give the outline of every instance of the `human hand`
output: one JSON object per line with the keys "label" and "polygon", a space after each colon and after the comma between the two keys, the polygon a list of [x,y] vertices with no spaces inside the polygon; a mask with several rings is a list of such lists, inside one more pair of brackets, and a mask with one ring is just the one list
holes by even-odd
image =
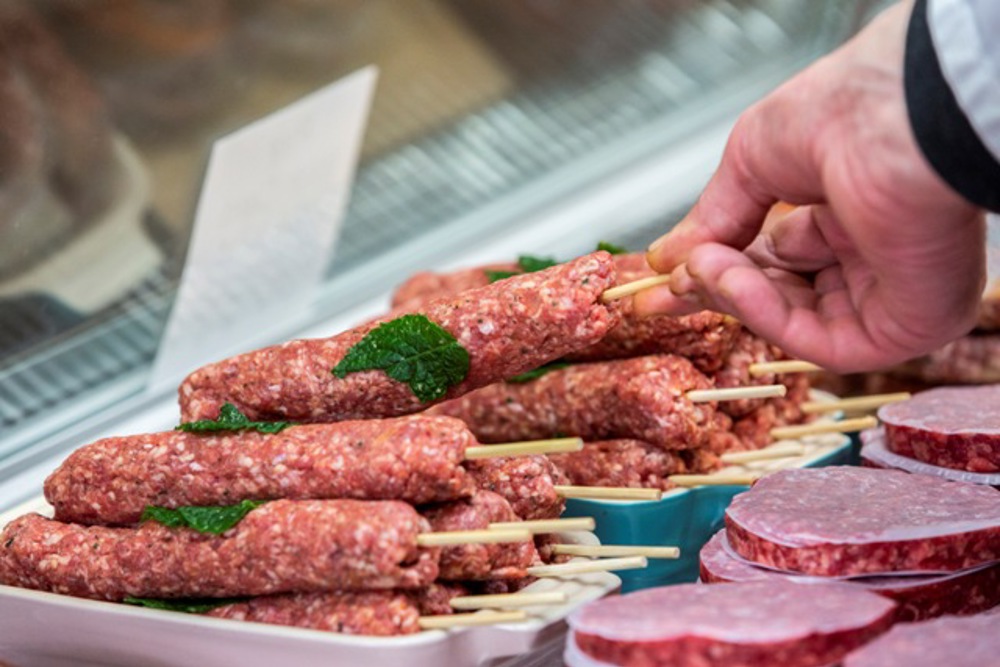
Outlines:
{"label": "human hand", "polygon": [[[796,356],[840,372],[877,369],[922,354],[968,331],[973,325],[984,281],[984,224],[982,212],[949,188],[927,164],[911,132],[904,99],[903,62],[906,30],[913,2],[905,1],[886,10],[850,42],[808,68],[744,113],[736,123],[719,167],[694,208],[677,227],[650,247],[648,261],[655,270],[671,274],[670,286],[651,289],[634,297],[639,314],[681,314],[709,308],[732,314],[752,330]],[[769,210],[778,200],[797,204],[798,208],[763,222]]]}

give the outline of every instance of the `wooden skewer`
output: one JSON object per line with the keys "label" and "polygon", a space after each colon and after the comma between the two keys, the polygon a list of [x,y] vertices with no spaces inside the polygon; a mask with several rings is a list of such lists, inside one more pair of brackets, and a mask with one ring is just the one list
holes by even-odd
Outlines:
{"label": "wooden skewer", "polygon": [[537,605],[562,604],[568,600],[568,594],[563,591],[552,591],[553,592],[499,594],[491,595],[459,596],[451,599],[449,603],[453,609],[462,610],[471,610],[489,608],[502,608],[532,606]]}
{"label": "wooden skewer", "polygon": [[465,459],[479,459],[495,457],[520,456],[578,451],[584,447],[583,438],[573,437],[568,438],[561,438],[489,445],[483,445],[468,447],[465,451]]}
{"label": "wooden skewer", "polygon": [[658,489],[646,488],[614,487],[598,487],[555,485],[554,488],[557,495],[566,498],[625,500],[660,500],[662,496],[662,491]]}
{"label": "wooden skewer", "polygon": [[445,546],[471,544],[487,544],[531,541],[532,533],[525,529],[506,529],[504,530],[477,530],[424,533],[418,535],[416,541],[419,546],[426,547]]}
{"label": "wooden skewer", "polygon": [[753,473],[748,473],[744,474],[707,475],[699,474],[681,474],[668,476],[668,480],[679,486],[687,487],[702,486],[726,486],[730,485],[741,486],[749,486],[759,478],[761,474]]}
{"label": "wooden skewer", "polygon": [[571,518],[505,522],[489,523],[489,530],[525,529],[534,534],[540,534],[567,531],[593,531],[596,527],[596,521],[591,517]]}
{"label": "wooden skewer", "polygon": [[813,414],[840,411],[858,411],[874,409],[888,404],[908,400],[912,396],[910,392],[900,392],[896,393],[880,394],[841,399],[833,401],[815,401],[802,403],[801,410],[808,414]]}
{"label": "wooden skewer", "polygon": [[560,555],[595,557],[611,557],[642,556],[647,558],[668,559],[675,559],[680,557],[680,548],[672,546],[643,546],[621,545],[582,545],[556,544],[551,546],[552,553]]}
{"label": "wooden skewer", "polygon": [[529,576],[542,577],[552,577],[569,576],[588,573],[606,571],[615,571],[631,569],[641,569],[647,567],[648,563],[646,557],[634,556],[633,557],[613,558],[600,559],[587,561],[578,561],[560,564],[529,567],[526,572]]}
{"label": "wooden skewer", "polygon": [[845,433],[859,431],[877,426],[878,420],[872,416],[858,418],[832,422],[824,422],[794,426],[787,426],[774,428],[769,433],[774,440],[795,439],[810,435],[833,433]]}
{"label": "wooden skewer", "polygon": [[784,397],[787,392],[787,387],[781,383],[772,385],[765,385],[688,391],[686,395],[689,400],[696,403],[715,401],[723,401],[758,398]]}
{"label": "wooden skewer", "polygon": [[444,629],[459,627],[479,626],[522,621],[527,619],[527,614],[523,611],[498,611],[496,612],[485,612],[462,614],[431,616],[423,616],[418,619],[418,623],[423,630]]}
{"label": "wooden skewer", "polygon": [[721,455],[720,459],[723,463],[732,464],[739,464],[757,461],[804,455],[806,449],[803,444],[796,442],[788,442],[774,445],[761,450],[737,452],[729,452]]}
{"label": "wooden skewer", "polygon": [[669,274],[664,274],[640,279],[635,281],[616,286],[604,291],[601,297],[601,301],[605,303],[633,295],[639,292],[649,288],[669,283],[671,278]]}
{"label": "wooden skewer", "polygon": [[764,362],[751,364],[748,368],[749,373],[753,378],[772,373],[777,374],[807,372],[822,370],[820,367],[813,363],[799,360],[785,360],[781,361]]}

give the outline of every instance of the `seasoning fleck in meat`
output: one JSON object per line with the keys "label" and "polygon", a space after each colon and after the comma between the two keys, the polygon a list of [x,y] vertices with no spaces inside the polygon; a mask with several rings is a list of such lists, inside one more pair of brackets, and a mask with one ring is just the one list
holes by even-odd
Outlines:
{"label": "seasoning fleck in meat", "polygon": [[[444,547],[441,552],[439,577],[446,581],[454,581],[522,578],[526,576],[526,569],[536,562],[538,557],[533,540],[522,542],[487,544],[470,544]],[[503,497],[489,491],[480,491],[469,499],[426,509],[422,512],[436,532],[476,530],[487,530],[491,523],[518,521],[520,520]]]}
{"label": "seasoning fleck in meat", "polygon": [[947,617],[918,623],[897,625],[881,637],[850,654],[843,663],[844,667],[993,667],[1000,665],[1000,634],[997,630],[1000,618],[988,614],[962,618]]}
{"label": "seasoning fleck in meat", "polygon": [[846,653],[886,631],[893,622],[894,602],[857,588],[835,584],[802,585],[780,582],[751,582],[719,585],[686,584],[649,589],[625,595],[606,598],[584,606],[568,619],[573,631],[570,645],[590,658],[615,665],[697,667],[820,667],[837,663]]}
{"label": "seasoning fleck in meat", "polygon": [[[706,311],[680,317],[666,316],[639,317],[634,312],[631,299],[620,299],[610,306],[619,316],[619,322],[598,343],[567,356],[572,361],[599,361],[655,354],[674,354],[686,357],[702,372],[712,372],[718,369],[741,328],[736,320],[718,313]],[[520,271],[515,263],[507,263],[462,270],[445,274],[426,272],[418,273],[397,289],[392,302],[393,308],[404,310],[417,308],[432,299],[455,294],[489,284],[488,271]],[[614,255],[614,261],[618,274],[617,285],[655,275],[641,253]]]}
{"label": "seasoning fleck in meat", "polygon": [[[993,563],[960,572],[930,575],[882,576],[844,580],[845,585],[857,586],[897,602],[896,622],[918,621],[945,615],[966,615],[979,613],[1000,604],[1000,563]],[[736,556],[727,542],[725,531],[719,531],[700,551],[700,580],[705,583],[724,583],[758,581],[783,581],[806,584],[825,583],[828,579],[803,575],[796,575],[758,567]]]}
{"label": "seasoning fleck in meat", "polygon": [[932,389],[918,394],[907,401],[883,406],[877,413],[885,428],[886,446],[891,452],[916,459],[933,465],[979,473],[1000,472],[1000,385],[979,387],[952,387]]}
{"label": "seasoning fleck in meat", "polygon": [[58,520],[90,524],[120,525],[136,523],[146,505],[170,507],[231,505],[245,499],[318,499],[403,500],[416,504],[453,500],[471,495],[477,486],[462,466],[466,448],[477,444],[469,429],[459,420],[439,417],[413,416],[382,420],[362,420],[329,424],[294,426],[272,435],[246,431],[215,434],[198,434],[175,431],[104,439],[77,450],[45,481],[45,492]]}
{"label": "seasoning fleck in meat", "polygon": [[667,451],[638,440],[613,440],[600,442],[587,443],[581,451],[549,455],[550,459],[558,466],[574,485],[589,486],[671,489],[674,485],[667,479],[669,475],[685,472],[687,468],[680,453],[676,451]]}
{"label": "seasoning fleck in meat", "polygon": [[202,534],[186,528],[169,528],[151,521],[136,528],[87,527],[61,523],[31,513],[13,521],[0,534],[0,583],[82,597],[119,601],[128,596],[158,598],[258,596],[279,593],[424,587],[438,575],[438,550],[417,547],[416,537],[430,526],[409,504],[392,501],[301,501],[277,500],[258,507],[223,535]]}
{"label": "seasoning fleck in meat", "polygon": [[735,497],[725,515],[728,540],[737,553],[752,562],[784,570],[821,576],[848,576],[897,572],[954,572],[1000,559],[1000,492],[989,487],[942,480],[938,478],[895,471],[848,467],[778,470],[758,481],[750,490]]}
{"label": "seasoning fleck in meat", "polygon": [[693,404],[685,395],[688,390],[710,388],[710,382],[685,359],[670,354],[614,361],[575,365],[549,372],[537,379],[524,383],[498,383],[429,409],[428,413],[456,417],[466,422],[480,442],[505,442],[565,436],[577,436],[594,441],[625,438],[642,440],[665,449],[686,449],[700,447],[705,441],[715,410],[714,403]]}
{"label": "seasoning fleck in meat", "polygon": [[[464,381],[448,390],[449,398],[532,369],[598,341],[616,321],[616,315],[600,302],[600,295],[615,282],[614,266],[609,253],[598,252],[552,268],[427,303],[419,312],[451,333],[470,355],[470,369]],[[393,380],[380,370],[352,373],[341,379],[331,372],[349,350],[381,322],[375,322],[326,339],[296,340],[213,363],[190,374],[178,391],[184,421],[215,418],[224,402],[231,402],[252,420],[283,420],[320,422],[389,417],[416,412],[426,407],[406,384]]]}
{"label": "seasoning fleck in meat", "polygon": [[556,493],[554,486],[570,483],[560,470],[546,456],[497,457],[467,461],[466,466],[479,488],[494,492],[505,498],[518,516],[525,520],[533,520],[558,518],[565,508],[565,500]]}

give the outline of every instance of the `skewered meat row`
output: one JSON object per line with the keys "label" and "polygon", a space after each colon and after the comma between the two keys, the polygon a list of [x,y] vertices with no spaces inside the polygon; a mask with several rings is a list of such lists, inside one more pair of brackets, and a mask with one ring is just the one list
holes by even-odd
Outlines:
{"label": "skewered meat row", "polygon": [[565,508],[565,500],[556,492],[555,485],[568,483],[567,479],[545,455],[489,458],[466,462],[466,466],[479,488],[494,492],[504,497],[518,516],[525,520],[534,520],[558,518]]}
{"label": "skewered meat row", "polygon": [[[432,301],[421,308],[419,312],[451,334],[469,354],[470,366],[463,381],[449,388],[447,397],[457,397],[471,390],[536,368],[600,340],[618,319],[600,300],[601,294],[614,283],[615,271],[610,254],[598,252],[547,270],[516,277],[455,296]],[[180,385],[179,394],[182,417],[186,421],[217,417],[223,404],[229,401],[251,419],[317,422],[389,417],[416,412],[426,407],[407,384],[392,379],[381,369],[351,373],[340,379],[332,371],[353,346],[381,323],[375,322],[326,339],[297,340],[240,355],[196,370]]]}
{"label": "skewered meat row", "polygon": [[465,422],[481,442],[499,442],[571,435],[590,440],[625,438],[640,439],[665,449],[688,449],[704,445],[715,409],[712,403],[693,404],[685,395],[688,390],[709,388],[712,384],[684,358],[671,355],[657,355],[609,362],[575,365],[552,371],[528,383],[497,383],[431,408],[427,413],[456,417]]}
{"label": "skewered meat row", "polygon": [[280,625],[357,635],[386,636],[413,634],[420,631],[419,619],[421,612],[418,601],[409,593],[401,591],[366,591],[353,593],[300,593],[256,598],[219,607],[209,611],[204,615],[216,618]]}
{"label": "skewered meat row", "polygon": [[147,505],[166,507],[231,505],[244,500],[312,499],[403,500],[416,506],[468,498],[479,488],[495,491],[508,500],[518,515],[525,519],[556,518],[565,506],[553,485],[566,482],[545,456],[499,457],[464,461],[466,449],[477,444],[464,422],[452,418],[421,415],[399,418],[294,426],[272,435],[246,431],[215,435],[172,432],[104,439],[77,450],[45,481],[46,499],[54,506],[56,520],[89,524],[128,525],[137,523]]}
{"label": "skewered meat row", "polygon": [[584,486],[604,486],[658,488],[666,491],[674,486],[666,479],[669,475],[687,472],[687,466],[679,451],[667,451],[640,441],[623,439],[589,443],[579,452],[550,455],[550,459],[562,470],[573,484]]}
{"label": "skewered meat row", "polygon": [[[719,388],[727,388],[747,386],[775,384],[782,379],[779,375],[772,373],[756,376],[751,375],[749,371],[751,365],[783,359],[785,355],[774,346],[742,327],[720,369],[713,376],[715,386]],[[766,405],[766,399],[740,399],[740,400],[720,402],[719,409],[735,419],[741,418]]]}
{"label": "skewered meat row", "polygon": [[472,495],[477,483],[462,464],[467,448],[478,444],[466,426],[458,420],[442,417],[416,416],[382,420],[365,420],[289,427],[274,435],[247,431],[203,435],[176,431],[104,439],[76,450],[45,482],[45,497],[54,506],[56,519],[88,524],[124,525],[137,523],[145,507],[151,505],[167,507],[229,505],[243,500],[352,498],[362,500],[402,500],[415,504],[449,501]]}
{"label": "skewered meat row", "polygon": [[147,522],[136,528],[87,527],[61,523],[31,513],[10,522],[0,535],[0,583],[82,597],[118,601],[128,596],[151,598],[217,597],[255,596],[289,592],[410,588],[428,586],[438,576],[438,549],[418,547],[417,536],[431,527],[409,504],[392,501],[300,501],[276,500],[250,511],[234,528],[219,536]]}
{"label": "skewered meat row", "polygon": [[[666,353],[688,357],[702,372],[711,372],[718,369],[740,330],[739,322],[711,310],[681,317],[659,316],[643,318],[634,315],[631,299],[622,299],[610,305],[620,321],[601,340],[586,348],[568,354],[567,358],[574,361],[597,361]],[[397,289],[392,301],[393,309],[405,310],[419,307],[434,299],[453,295],[488,285],[491,271],[516,272],[520,269],[514,262],[462,270],[446,274],[428,272],[418,273]],[[623,284],[655,275],[642,254],[625,254],[613,256],[618,275],[617,284]]]}
{"label": "skewered meat row", "polygon": [[424,589],[406,590],[323,593],[296,593],[257,597],[220,606],[205,612],[209,617],[312,629],[353,635],[390,636],[413,634],[421,630],[419,618],[426,615],[443,615],[453,613],[448,601],[454,597],[467,594],[464,586],[453,584],[433,584]]}
{"label": "skewered meat row", "polygon": [[[446,581],[517,579],[527,576],[526,569],[539,562],[533,541],[492,544],[471,544],[452,546],[442,549],[439,578]],[[422,513],[436,532],[487,530],[492,523],[519,521],[519,517],[503,497],[490,491],[480,491],[469,499],[425,509]]]}

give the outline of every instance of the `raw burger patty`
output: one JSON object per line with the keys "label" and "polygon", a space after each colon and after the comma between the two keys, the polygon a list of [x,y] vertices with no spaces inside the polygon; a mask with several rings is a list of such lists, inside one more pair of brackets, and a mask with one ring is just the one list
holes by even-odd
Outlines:
{"label": "raw burger patty", "polygon": [[590,603],[569,617],[576,649],[594,659],[628,667],[760,667],[771,665],[786,667],[817,667],[835,663],[847,653],[885,631],[893,623],[894,602],[851,586],[836,583],[805,586],[780,581],[709,585],[689,584],[656,588]]}
{"label": "raw burger patty", "polygon": [[843,664],[847,667],[1000,667],[1000,616],[992,614],[963,618],[947,617],[925,622],[899,625],[872,643],[849,655]]}
{"label": "raw burger patty", "polygon": [[878,415],[886,430],[886,445],[890,451],[938,466],[984,473],[1000,471],[1000,384],[980,387],[948,387],[934,389],[918,394],[908,401],[884,406],[879,410]]}
{"label": "raw burger patty", "polygon": [[[953,574],[895,577],[883,576],[849,580],[846,584],[859,587],[893,600],[899,605],[895,621],[919,621],[946,615],[966,615],[979,613],[1000,604],[1000,562]],[[733,555],[727,543],[724,531],[719,531],[700,551],[700,576],[703,583],[716,583],[762,581],[782,581],[806,585],[829,582],[828,579],[803,575],[794,575],[758,567]]]}
{"label": "raw burger patty", "polygon": [[1000,492],[990,487],[948,481],[933,477],[890,470],[848,467],[782,470],[762,478],[750,490],[735,497],[725,516],[728,541],[739,555],[753,562],[787,571],[824,576],[849,576],[894,572],[950,572],[1000,560]]}
{"label": "raw burger patty", "polygon": [[860,455],[862,465],[875,468],[893,469],[912,473],[928,475],[954,481],[992,486],[1000,489],[1000,472],[988,473],[978,473],[937,466],[889,451],[885,443],[885,433],[882,427],[861,431],[860,436],[862,444]]}

